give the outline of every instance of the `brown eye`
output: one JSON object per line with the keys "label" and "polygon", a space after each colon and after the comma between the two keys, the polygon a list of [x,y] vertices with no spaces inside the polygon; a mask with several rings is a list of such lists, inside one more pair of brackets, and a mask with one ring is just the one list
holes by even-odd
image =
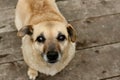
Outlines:
{"label": "brown eye", "polygon": [[39,38],[38,36],[36,40],[41,43],[45,42],[45,40],[44,36],[39,36]]}
{"label": "brown eye", "polygon": [[59,35],[57,38],[58,41],[64,41],[66,39],[65,35]]}

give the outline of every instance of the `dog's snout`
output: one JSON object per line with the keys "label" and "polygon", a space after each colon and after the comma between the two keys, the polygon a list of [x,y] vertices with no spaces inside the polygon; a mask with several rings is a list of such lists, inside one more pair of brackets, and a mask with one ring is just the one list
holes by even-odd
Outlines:
{"label": "dog's snout", "polygon": [[48,61],[49,63],[53,63],[57,62],[59,55],[57,51],[49,51],[47,54]]}

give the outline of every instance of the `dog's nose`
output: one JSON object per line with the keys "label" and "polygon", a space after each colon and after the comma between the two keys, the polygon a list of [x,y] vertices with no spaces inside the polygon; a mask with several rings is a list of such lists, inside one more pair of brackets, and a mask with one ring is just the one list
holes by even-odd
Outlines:
{"label": "dog's nose", "polygon": [[49,63],[53,63],[57,62],[59,56],[58,52],[54,51],[49,51],[47,54],[48,61]]}

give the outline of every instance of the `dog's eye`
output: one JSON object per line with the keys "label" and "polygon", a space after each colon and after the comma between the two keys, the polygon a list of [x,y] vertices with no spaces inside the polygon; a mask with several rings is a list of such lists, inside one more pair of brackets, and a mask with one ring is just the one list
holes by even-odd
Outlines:
{"label": "dog's eye", "polygon": [[41,43],[41,42],[45,42],[45,40],[44,36],[39,36],[39,38],[38,36],[36,40]]}
{"label": "dog's eye", "polygon": [[56,40],[63,41],[66,39],[65,35],[60,35],[56,38],[58,39]]}

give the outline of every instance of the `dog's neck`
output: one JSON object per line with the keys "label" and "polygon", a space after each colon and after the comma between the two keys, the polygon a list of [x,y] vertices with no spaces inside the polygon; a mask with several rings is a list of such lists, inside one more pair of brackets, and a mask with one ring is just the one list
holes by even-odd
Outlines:
{"label": "dog's neck", "polygon": [[[36,24],[40,22],[49,21],[58,21],[62,22],[65,21],[63,22],[67,21],[65,19],[60,13],[57,9],[58,8],[54,8],[56,7],[54,0],[31,0],[30,2],[31,14],[32,12],[30,22],[32,24]],[[52,1],[54,2],[51,2]]]}

